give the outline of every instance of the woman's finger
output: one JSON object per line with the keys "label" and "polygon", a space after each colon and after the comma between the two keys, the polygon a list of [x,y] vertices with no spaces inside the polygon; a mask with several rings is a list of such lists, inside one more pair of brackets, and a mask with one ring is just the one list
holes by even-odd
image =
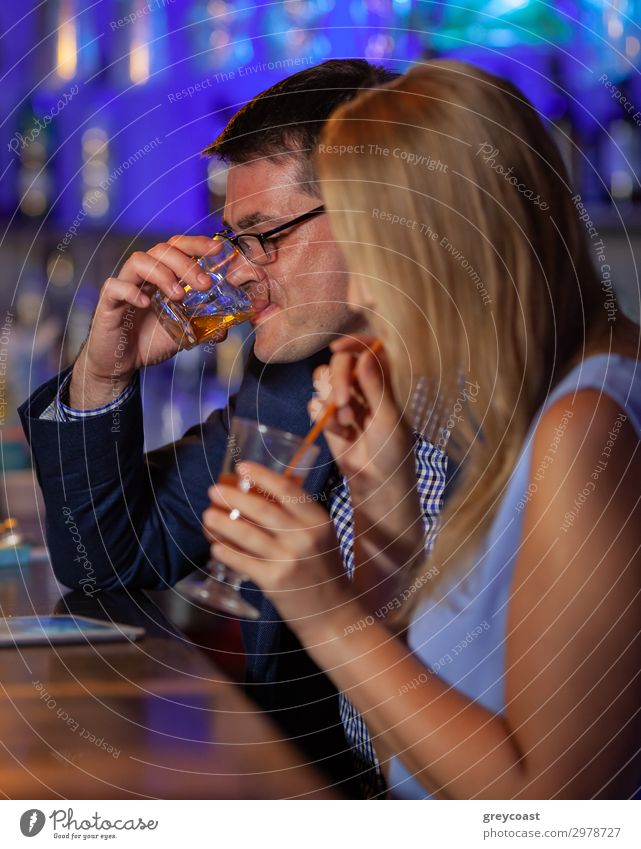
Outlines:
{"label": "woman's finger", "polygon": [[328,365],[321,365],[314,370],[313,377],[314,397],[325,403],[329,402],[332,394],[331,371]]}
{"label": "woman's finger", "polygon": [[255,555],[263,555],[270,550],[273,540],[272,535],[265,529],[245,519],[239,511],[234,512],[221,510],[209,507],[202,516],[207,538],[211,541],[220,540],[233,544],[236,548]]}
{"label": "woman's finger", "polygon": [[[303,489],[300,481],[296,479],[296,470],[289,476],[267,468],[257,463],[243,462],[238,467],[240,474],[248,479],[253,486],[273,497],[278,505],[268,502],[271,507],[279,507],[290,515],[289,526],[292,530],[296,527],[310,528],[319,523],[327,522],[327,514],[325,510],[313,501],[313,497]],[[308,470],[301,470],[301,474],[305,476]],[[258,514],[257,521],[264,525]],[[280,522],[286,522],[281,517]]]}
{"label": "woman's finger", "polygon": [[326,407],[326,403],[320,398],[312,397],[308,403],[307,408],[311,419],[314,423],[318,418],[324,411]]}
{"label": "woman's finger", "polygon": [[215,484],[208,491],[213,503],[228,512],[236,509],[243,517],[272,532],[290,531],[310,524],[298,520],[300,511],[292,510],[292,505],[303,503],[310,498],[296,480],[254,464],[247,468],[242,464],[243,470],[239,472],[243,481],[240,487]]}
{"label": "woman's finger", "polygon": [[[385,387],[391,390],[386,358],[382,352],[375,353],[365,347],[356,355],[350,352],[338,352],[333,355],[330,362],[330,382],[332,389],[332,398],[340,409],[351,404],[359,404],[364,409],[375,409],[381,401]],[[367,381],[368,387],[361,385],[361,377]],[[359,418],[355,408],[354,420]],[[349,423],[344,417],[343,424]]]}
{"label": "woman's finger", "polygon": [[[353,438],[353,428],[340,425],[336,412],[326,422],[323,428],[323,432],[327,437],[327,434],[332,434],[350,440]],[[324,414],[327,405],[320,400],[312,398],[308,403],[308,412],[312,421],[316,422],[319,417]]]}
{"label": "woman's finger", "polygon": [[354,375],[353,375],[356,359],[352,353],[334,353],[329,364],[330,372],[329,380],[331,387],[331,400],[340,408],[349,404],[352,396],[352,385],[354,381]]}
{"label": "woman's finger", "polygon": [[388,369],[384,360],[370,352],[364,352],[359,358],[355,368],[355,376],[364,399],[364,403],[372,415],[376,414],[380,425],[385,428],[394,429],[399,421],[400,416],[394,396]]}
{"label": "woman's finger", "polygon": [[387,377],[379,360],[369,352],[365,351],[359,356],[354,368],[354,378],[357,382],[365,402],[372,411],[376,410],[386,398]]}
{"label": "woman's finger", "polygon": [[238,487],[221,484],[216,484],[209,488],[209,494],[212,504],[219,508],[221,513],[231,514],[235,511],[244,518],[270,531],[278,531],[291,529],[291,519],[277,499],[272,500],[273,496],[251,480],[252,491],[243,491]]}
{"label": "woman's finger", "polygon": [[265,580],[268,576],[265,561],[254,557],[227,545],[223,543],[217,542],[211,546],[211,552],[212,558],[251,580],[263,589]]}
{"label": "woman's finger", "polygon": [[[360,426],[364,418],[368,413],[369,409],[360,398],[354,398],[350,404],[335,411],[324,424],[323,429],[324,434],[335,433],[339,436],[347,426],[350,430],[356,422]],[[316,422],[325,412],[329,402],[324,402],[316,398],[312,398],[308,403],[308,411],[312,422]]]}
{"label": "woman's finger", "polygon": [[[356,433],[353,427],[345,427],[339,424],[335,414],[324,424],[323,433],[328,442],[332,456],[336,459],[337,456],[345,451],[348,446],[344,443],[352,443],[356,437]],[[308,411],[311,419],[314,423],[325,410],[325,404],[318,399],[312,398],[308,403]],[[337,437],[342,444],[331,441],[333,437]]]}

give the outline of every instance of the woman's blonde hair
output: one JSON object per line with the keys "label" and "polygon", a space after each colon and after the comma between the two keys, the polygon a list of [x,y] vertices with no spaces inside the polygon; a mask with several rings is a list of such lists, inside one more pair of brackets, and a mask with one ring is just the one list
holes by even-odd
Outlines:
{"label": "woman's blonde hair", "polygon": [[[444,511],[428,575],[444,575],[452,564],[467,564],[491,520],[520,453],[530,424],[554,383],[584,346],[598,308],[598,285],[564,165],[556,147],[529,101],[512,85],[473,66],[453,61],[428,61],[383,88],[368,91],[333,114],[324,131],[315,162],[336,238],[342,243],[354,283],[375,294],[376,308],[370,320],[390,356],[395,394],[400,405],[407,410],[417,376],[427,376],[438,390],[440,416],[439,441],[449,435],[448,454],[457,472],[453,492]],[[436,583],[424,581],[425,592]]]}

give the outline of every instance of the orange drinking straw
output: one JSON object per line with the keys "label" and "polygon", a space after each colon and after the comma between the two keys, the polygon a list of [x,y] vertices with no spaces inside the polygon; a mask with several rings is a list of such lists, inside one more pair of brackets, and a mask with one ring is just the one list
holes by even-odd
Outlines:
{"label": "orange drinking straw", "polygon": [[[317,420],[292,458],[288,467],[284,472],[284,477],[290,477],[294,475],[298,463],[304,455],[306,450],[312,445],[327,423],[337,410],[337,405],[333,402],[329,402]],[[369,351],[375,354],[382,350],[382,343],[377,339],[372,342]],[[354,371],[351,375],[354,376]]]}

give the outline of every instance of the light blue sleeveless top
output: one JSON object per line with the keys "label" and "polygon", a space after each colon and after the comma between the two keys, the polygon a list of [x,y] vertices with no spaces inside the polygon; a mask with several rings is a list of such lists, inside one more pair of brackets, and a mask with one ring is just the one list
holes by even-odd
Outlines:
{"label": "light blue sleeveless top", "polygon": [[[505,642],[508,601],[514,566],[522,535],[522,520],[538,470],[530,471],[533,436],[541,414],[560,398],[573,395],[578,390],[593,389],[606,394],[620,406],[641,440],[641,361],[604,353],[587,358],[562,380],[547,399],[531,428],[479,557],[474,558],[475,568],[466,575],[461,574],[418,610],[409,630],[409,646],[422,663],[460,691],[492,712],[503,713],[505,709],[504,692]],[[395,757],[390,766],[389,785],[391,798],[414,799],[430,798],[428,793],[408,772],[399,759]],[[557,434],[562,434],[570,417],[561,417]],[[559,518],[559,524],[572,521],[572,513]],[[420,681],[408,682],[408,686],[420,686]]]}

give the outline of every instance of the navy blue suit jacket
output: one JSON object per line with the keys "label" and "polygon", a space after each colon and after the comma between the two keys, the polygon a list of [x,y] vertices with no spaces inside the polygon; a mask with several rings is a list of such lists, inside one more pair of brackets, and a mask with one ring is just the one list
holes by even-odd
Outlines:
{"label": "navy blue suit jacket", "polygon": [[[79,555],[68,527],[70,514],[78,529],[98,587],[108,590],[125,587],[153,589],[166,588],[208,561],[209,547],[202,533],[201,516],[208,503],[207,488],[217,477],[224,453],[231,417],[238,415],[302,435],[310,428],[306,404],[312,393],[312,369],[329,358],[326,350],[307,360],[291,364],[265,366],[251,355],[240,389],[223,410],[217,410],[174,443],[145,454],[143,450],[143,424],[140,392],[136,390],[115,418],[111,413],[63,424],[38,418],[54,398],[67,370],[43,385],[18,410],[31,449],[46,508],[46,534],[57,580],[70,588],[79,588],[89,572],[73,559]],[[339,716],[337,694],[331,682],[319,671],[270,603],[255,587],[247,595],[262,610],[259,622],[242,621],[247,680],[252,697],[281,724],[287,733],[336,778],[347,782],[341,789],[351,793],[351,761]],[[328,448],[323,442],[321,456],[305,487],[319,495],[326,487],[332,465]]]}

